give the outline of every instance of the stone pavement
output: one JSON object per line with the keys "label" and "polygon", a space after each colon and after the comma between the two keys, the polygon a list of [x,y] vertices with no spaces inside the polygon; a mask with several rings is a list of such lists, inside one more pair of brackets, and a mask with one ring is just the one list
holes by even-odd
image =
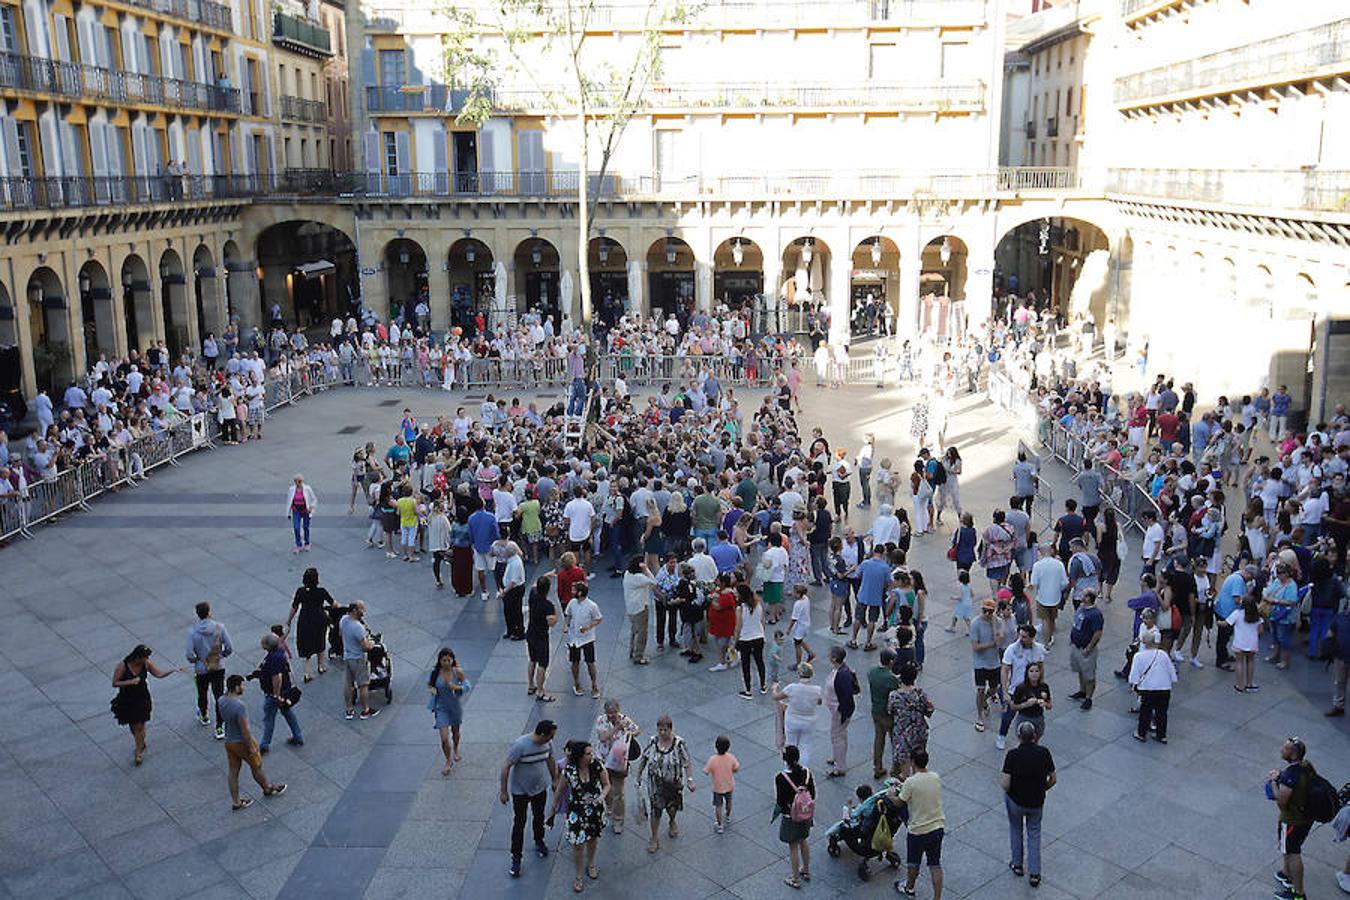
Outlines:
{"label": "stone pavement", "polygon": [[[1,552],[0,675],[10,691],[0,709],[0,782],[10,813],[0,821],[0,897],[268,898],[527,897],[571,895],[571,853],[526,858],[521,880],[506,877],[509,812],[495,801],[504,746],[542,714],[524,690],[525,647],[500,640],[499,609],[434,590],[427,564],[409,565],[363,550],[364,517],[346,513],[350,449],[367,439],[386,444],[405,404],[421,415],[451,411],[464,395],[392,390],[339,392],[307,399],[270,420],[264,442],[201,454]],[[1047,676],[1057,699],[1045,735],[1061,776],[1046,805],[1043,898],[1267,897],[1274,888],[1274,810],[1260,790],[1284,736],[1300,735],[1335,784],[1350,778],[1346,725],[1322,718],[1330,687],[1326,673],[1299,660],[1288,674],[1262,666],[1260,694],[1235,696],[1227,672],[1184,669],[1174,697],[1170,745],[1135,743],[1125,693],[1107,669],[1119,665],[1128,627],[1127,599],[1139,571],[1131,564],[1110,607],[1096,708],[1086,714],[1062,699],[1075,687],[1064,640],[1051,652]],[[152,683],[156,706],[145,766],[131,767],[132,740],[108,712],[114,664],[138,641],[151,644],[161,665],[179,665],[194,602],[209,598],[237,646],[229,670],[245,672],[261,657],[255,642],[268,625],[284,620],[302,569],[313,564],[338,600],[365,599],[394,656],[394,704],[373,722],[343,721],[337,669],[308,686],[299,708],[307,746],[294,750],[278,740],[265,768],[291,790],[239,814],[229,811],[222,749],[196,721],[189,674]],[[723,732],[741,762],[732,827],[714,836],[706,777],[688,798],[680,836],[649,857],[639,821],[600,842],[600,881],[587,883],[586,895],[632,896],[636,887],[680,897],[782,897],[787,862],[769,819],[776,755],[770,702],[737,699],[739,672],[711,673],[669,653],[643,669],[627,664],[619,582],[601,576],[594,585],[606,617],[599,643],[603,688],[651,734],[658,714],[668,712],[700,763]],[[923,685],[936,702],[929,753],[945,784],[947,894],[953,897],[1027,897],[1034,892],[1007,871],[1007,840],[993,732],[975,733],[968,643],[943,631],[954,585],[945,534],[918,540],[910,561],[927,575],[933,598]],[[901,472],[913,461],[905,393],[857,387],[831,393],[806,387],[804,426],[820,424],[832,441],[853,447],[870,430]],[[982,528],[994,503],[1005,503],[1016,436],[1000,411],[972,397],[948,429],[967,460],[962,497]],[[871,726],[865,710],[853,722],[850,778],[821,781],[808,896],[892,896],[889,872],[859,884],[853,858],[828,859],[823,838],[848,793],[869,775]],[[463,762],[444,780],[422,689],[424,674],[442,644],[453,646],[476,685],[465,705]],[[319,493],[312,554],[292,556],[283,491],[299,470]],[[1320,827],[1306,845],[1309,896],[1330,897],[1346,851]],[[572,696],[557,666],[549,683],[561,698],[542,712],[561,723],[559,741],[587,735],[600,703]],[[827,597],[816,597],[814,646],[824,659]],[[255,728],[262,727],[256,684],[247,697]],[[813,738],[816,760],[827,753],[824,721]],[[1049,469],[1058,499],[1069,496],[1060,471]],[[865,671],[871,657],[854,651],[848,662]]]}

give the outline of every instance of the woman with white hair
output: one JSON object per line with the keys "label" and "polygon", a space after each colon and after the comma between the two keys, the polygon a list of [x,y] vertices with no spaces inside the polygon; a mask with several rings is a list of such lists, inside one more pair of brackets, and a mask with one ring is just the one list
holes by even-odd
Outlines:
{"label": "woman with white hair", "polygon": [[874,546],[879,545],[889,545],[889,549],[899,545],[901,538],[901,524],[891,504],[883,503],[878,508],[878,514],[871,527],[869,534]]}
{"label": "woman with white hair", "polygon": [[286,501],[286,515],[291,520],[294,538],[293,554],[310,550],[310,520],[316,506],[316,498],[312,489],[305,483],[302,475],[296,474],[293,480],[293,485],[288,491]]}

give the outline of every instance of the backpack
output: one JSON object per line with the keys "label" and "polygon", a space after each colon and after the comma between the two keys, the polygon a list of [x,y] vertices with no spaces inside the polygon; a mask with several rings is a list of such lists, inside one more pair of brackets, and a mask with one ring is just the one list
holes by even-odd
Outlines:
{"label": "backpack", "polygon": [[203,661],[207,671],[216,671],[222,668],[221,661],[221,656],[223,648],[223,627],[217,623],[217,628],[214,640],[210,646],[207,656]]}
{"label": "backpack", "polygon": [[1322,823],[1329,823],[1336,817],[1341,805],[1337,790],[1330,782],[1305,763],[1307,769],[1303,812],[1315,822]]}
{"label": "backpack", "polygon": [[946,483],[948,479],[948,475],[944,465],[940,460],[935,462],[935,467],[933,473],[932,481],[934,485],[942,485]]}
{"label": "backpack", "polygon": [[809,793],[810,777],[808,772],[807,778],[800,787],[793,782],[790,776],[785,776],[788,783],[793,789],[794,793],[789,812],[789,819],[794,822],[801,823],[809,823],[814,820],[815,798]]}

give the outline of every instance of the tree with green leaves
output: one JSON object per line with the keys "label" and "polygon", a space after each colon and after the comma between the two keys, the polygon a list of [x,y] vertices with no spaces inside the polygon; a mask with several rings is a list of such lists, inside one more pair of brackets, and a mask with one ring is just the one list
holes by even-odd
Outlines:
{"label": "tree with green leaves", "polygon": [[[593,318],[588,249],[596,207],[605,187],[610,162],[630,121],[642,109],[649,86],[661,78],[662,35],[672,27],[687,23],[701,7],[685,0],[659,0],[621,5],[593,0],[491,0],[471,6],[458,6],[449,0],[441,12],[450,20],[443,37],[446,82],[467,94],[456,121],[480,126],[495,113],[523,108],[542,111],[555,118],[576,121],[578,173],[578,266],[582,321],[588,330]],[[633,14],[635,22],[615,25],[609,19],[613,13]],[[635,31],[637,40],[619,42],[609,38],[613,33]],[[600,159],[593,181],[589,174],[593,146]],[[528,92],[513,87],[522,83],[529,85]]]}

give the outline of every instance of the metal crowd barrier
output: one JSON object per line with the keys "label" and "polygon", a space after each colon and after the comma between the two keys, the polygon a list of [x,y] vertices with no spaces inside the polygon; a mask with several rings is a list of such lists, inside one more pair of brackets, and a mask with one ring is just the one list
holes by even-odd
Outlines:
{"label": "metal crowd barrier", "polygon": [[[1149,509],[1161,520],[1161,511],[1155,500],[1146,489],[1115,468],[1099,461],[1094,461],[1094,465],[1104,477],[1102,495],[1104,502],[1115,510],[1118,517],[1118,523],[1122,529],[1133,527],[1142,532],[1146,529],[1142,522],[1142,514]],[[1083,470],[1083,462],[1088,453],[1086,444],[1082,438],[1069,432],[1062,424],[1046,419],[1048,439],[1045,444],[1055,456],[1076,474]]]}

